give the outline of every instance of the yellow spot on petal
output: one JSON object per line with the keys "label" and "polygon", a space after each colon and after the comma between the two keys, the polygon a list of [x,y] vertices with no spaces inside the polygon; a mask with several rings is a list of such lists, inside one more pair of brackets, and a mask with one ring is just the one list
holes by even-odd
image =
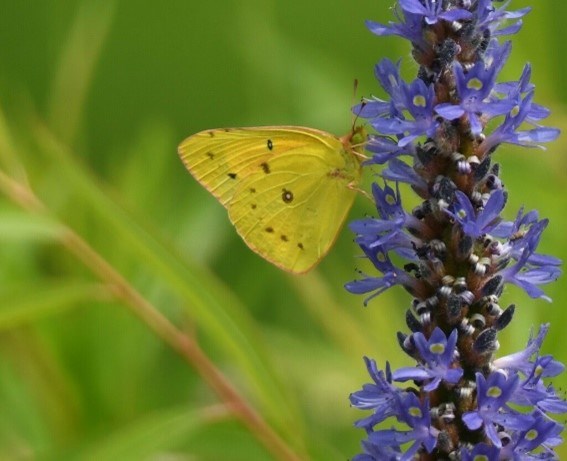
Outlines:
{"label": "yellow spot on petal", "polygon": [[500,387],[496,386],[492,386],[487,390],[486,395],[489,397],[498,398],[502,393],[502,391]]}
{"label": "yellow spot on petal", "polygon": [[483,83],[477,78],[473,78],[467,82],[467,88],[475,90],[479,90],[483,88]]}
{"label": "yellow spot on petal", "polygon": [[418,407],[410,407],[408,412],[410,412],[408,413],[414,417],[419,418],[423,417],[422,416],[422,412],[420,408]]}
{"label": "yellow spot on petal", "polygon": [[422,95],[417,95],[413,97],[413,102],[414,106],[419,107],[425,107],[426,105],[426,100],[424,96]]}
{"label": "yellow spot on petal", "polygon": [[445,345],[441,343],[434,343],[429,346],[429,349],[431,353],[440,355],[444,353],[445,351]]}
{"label": "yellow spot on petal", "polygon": [[538,436],[539,434],[537,430],[533,429],[530,429],[525,435],[525,439],[529,441],[535,440]]}

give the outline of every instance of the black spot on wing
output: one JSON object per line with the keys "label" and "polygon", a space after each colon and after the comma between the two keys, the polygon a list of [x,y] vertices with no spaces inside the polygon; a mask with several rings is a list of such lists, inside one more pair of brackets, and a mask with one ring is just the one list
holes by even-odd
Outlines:
{"label": "black spot on wing", "polygon": [[304,246],[300,241],[297,245],[299,249],[300,248],[302,250],[304,250]]}
{"label": "black spot on wing", "polygon": [[267,143],[267,148],[271,151],[273,148],[273,143],[270,138],[269,140],[268,138]]}
{"label": "black spot on wing", "polygon": [[213,152],[210,151],[205,154],[212,160],[216,157],[215,156]]}
{"label": "black spot on wing", "polygon": [[260,165],[262,169],[265,174],[269,174],[271,171],[269,166],[267,162],[264,162],[260,164]]}
{"label": "black spot on wing", "polygon": [[228,176],[232,179],[236,179],[237,175],[236,173],[228,173]]}
{"label": "black spot on wing", "polygon": [[266,226],[265,231],[269,233],[273,233],[274,231],[275,230],[271,227],[267,227]]}
{"label": "black spot on wing", "polygon": [[280,237],[281,240],[285,242],[288,242],[289,241],[287,236],[283,234]]}
{"label": "black spot on wing", "polygon": [[282,188],[282,199],[284,203],[288,204],[292,202],[294,198],[294,196],[292,192],[291,191],[284,188],[283,190]]}

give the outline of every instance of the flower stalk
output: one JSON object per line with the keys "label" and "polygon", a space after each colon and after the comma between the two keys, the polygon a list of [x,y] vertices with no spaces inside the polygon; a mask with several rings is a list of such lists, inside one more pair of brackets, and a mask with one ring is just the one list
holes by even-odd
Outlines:
{"label": "flower stalk", "polygon": [[[352,406],[373,412],[355,424],[367,432],[362,451],[353,461],[392,460],[504,460],[557,459],[553,448],[560,443],[563,426],[553,418],[567,411],[567,404],[544,380],[562,373],[564,365],[539,351],[550,325],[542,325],[523,351],[497,359],[498,333],[512,322],[516,306],[501,307],[500,297],[507,283],[520,287],[531,297],[550,301],[540,286],[558,279],[561,260],[536,251],[548,221],[532,211],[519,210],[513,222],[502,217],[508,195],[500,176],[500,166],[492,160],[497,148],[505,144],[542,148],[541,144],[556,139],[560,130],[540,125],[550,111],[534,102],[534,85],[530,83],[531,67],[526,65],[517,81],[501,82],[497,78],[512,50],[511,43],[500,38],[518,32],[529,8],[507,12],[507,3],[488,0],[398,0],[395,11],[398,21],[385,24],[367,21],[368,29],[380,36],[395,35],[411,41],[412,55],[419,67],[417,77],[409,83],[400,76],[400,64],[384,59],[377,64],[374,73],[389,99],[369,98],[353,109],[377,131],[369,137],[367,147],[372,156],[367,165],[382,165],[383,184],[372,184],[377,215],[350,223],[358,245],[379,274],[365,274],[345,285],[349,292],[366,295],[365,304],[392,286],[401,286],[414,298],[405,316],[409,333],[398,333],[399,346],[415,361],[415,366],[392,370],[388,362],[382,371],[373,359],[365,359],[372,382],[350,396]],[[398,183],[407,183],[423,202],[409,212],[403,206]],[[380,423],[398,421],[399,429],[383,429]]]}

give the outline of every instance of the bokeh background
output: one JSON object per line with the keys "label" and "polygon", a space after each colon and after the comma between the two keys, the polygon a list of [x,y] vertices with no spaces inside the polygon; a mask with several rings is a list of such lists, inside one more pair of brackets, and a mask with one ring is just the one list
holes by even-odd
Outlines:
{"label": "bokeh background", "polygon": [[[161,312],[198,341],[211,359],[279,434],[303,459],[344,460],[358,452],[362,432],[352,425],[363,414],[349,407],[348,395],[368,380],[361,356],[366,355],[396,367],[412,363],[397,350],[395,332],[402,329],[409,296],[395,288],[363,307],[361,298],[345,293],[342,284],[354,278],[358,252],[346,228],[335,247],[314,273],[297,278],[283,273],[250,252],[231,227],[224,209],[186,173],[177,156],[176,146],[184,137],[206,128],[269,124],[298,124],[343,134],[351,127],[350,105],[358,97],[381,93],[373,77],[373,66],[381,57],[402,58],[404,73],[411,78],[416,70],[406,41],[374,37],[364,28],[364,19],[391,20],[393,1],[355,0],[336,6],[320,0],[223,0],[219,2],[122,0],[46,0],[2,3],[0,18],[0,165],[2,174],[30,187],[43,205],[26,211],[5,195],[0,195],[0,460],[142,459],[179,460],[274,460],[251,431],[218,409],[218,398],[188,364],[120,301],[110,287],[62,244],[61,225],[69,226]],[[551,219],[541,250],[567,259],[565,182],[567,178],[566,137],[539,151],[506,146],[496,153],[510,197],[506,215],[511,219],[522,204]],[[517,79],[526,60],[532,62],[537,101],[553,109],[548,125],[567,128],[564,44],[567,37],[567,3],[537,1],[520,34],[514,37],[513,54],[501,78]],[[555,302],[533,300],[517,288],[508,288],[502,304],[517,304],[516,320],[500,336],[502,355],[523,348],[531,328],[550,321],[553,325],[543,349],[567,362],[565,335],[567,292],[564,278],[545,289]],[[350,215],[354,218],[372,212],[369,202],[360,197]],[[566,388],[566,375],[554,380],[557,387]],[[510,9],[529,5],[519,0]],[[360,81],[353,97],[353,79]]]}

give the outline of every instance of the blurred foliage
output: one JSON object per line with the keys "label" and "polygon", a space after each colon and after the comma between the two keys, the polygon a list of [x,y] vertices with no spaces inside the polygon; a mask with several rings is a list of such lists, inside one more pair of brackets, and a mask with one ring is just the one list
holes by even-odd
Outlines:
{"label": "blurred foliage", "polygon": [[[302,124],[341,134],[349,130],[353,79],[360,81],[357,97],[381,92],[373,78],[373,66],[382,56],[404,57],[403,68],[409,77],[415,72],[406,42],[374,37],[363,26],[364,19],[391,20],[390,2],[359,0],[334,8],[321,1],[223,0],[221,4],[176,0],[159,3],[136,0],[45,0],[41,2],[4,2],[0,25],[0,170],[32,188],[48,211],[29,213],[4,196],[0,197],[0,459],[96,459],[255,460],[274,459],[252,434],[219,407],[219,400],[188,364],[118,301],[108,286],[63,246],[67,226],[81,236],[135,288],[182,329],[195,337],[212,360],[290,446],[316,460],[346,459],[358,451],[362,433],[351,425],[361,414],[349,408],[348,395],[368,380],[361,358],[364,354],[399,366],[411,362],[398,351],[394,332],[402,329],[409,297],[398,289],[387,292],[362,309],[361,299],[344,292],[343,283],[355,277],[357,251],[346,228],[333,251],[314,273],[296,278],[283,273],[251,253],[235,234],[222,207],[186,173],[175,152],[181,139],[204,128],[268,124]],[[504,147],[497,154],[510,195],[507,217],[512,218],[520,205],[537,209],[552,221],[542,240],[543,251],[567,258],[567,243],[560,225],[567,224],[563,188],[566,178],[565,138],[543,151]],[[537,2],[515,41],[512,57],[504,71],[504,79],[516,79],[527,59],[533,64],[537,101],[554,109],[549,125],[566,126],[567,87],[563,83],[563,45],[567,3]],[[543,348],[565,363],[567,356],[561,325],[565,325],[567,293],[562,280],[546,289],[554,304],[529,299],[523,292],[510,287],[504,300],[518,304],[515,322],[501,335],[502,354],[523,347],[531,327],[550,320],[553,328]],[[350,216],[372,213],[371,205],[361,197]],[[555,385],[565,389],[567,376],[561,376]],[[513,1],[514,9],[529,4],[525,1]]]}

